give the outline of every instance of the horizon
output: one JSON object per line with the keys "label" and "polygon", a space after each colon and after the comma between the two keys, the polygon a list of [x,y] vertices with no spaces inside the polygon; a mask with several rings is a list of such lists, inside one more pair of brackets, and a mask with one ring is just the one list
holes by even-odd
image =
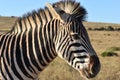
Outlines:
{"label": "horizon", "polygon": [[[85,22],[93,23],[106,24],[114,24],[112,25],[116,24],[114,25],[120,25],[120,23],[115,23],[107,22],[103,22],[91,21],[85,20],[87,21],[82,21]],[[1,16],[0,14],[0,17],[7,18],[19,18],[21,16]]]}
{"label": "horizon", "polygon": [[[85,0],[76,0],[77,2],[81,2],[80,3],[87,11],[88,12],[86,20],[88,22],[94,22],[107,23],[120,24],[120,11],[117,9],[120,7],[119,2],[120,4],[120,0],[112,1],[114,0],[110,1],[107,0],[103,1],[104,0],[99,1],[93,0],[89,1]],[[20,17],[25,14],[29,12],[32,12],[33,10],[37,10],[41,8],[44,8],[46,6],[46,2],[53,3],[58,1],[55,0],[51,0],[53,1],[49,0],[41,1],[37,0],[33,1],[29,1],[29,2],[28,4],[28,0],[20,0],[22,1],[11,0],[11,2],[10,2],[7,0],[3,0],[2,2],[1,0],[0,7],[0,16],[12,17],[10,16]],[[8,6],[5,6],[5,2],[6,4]],[[9,3],[6,3],[7,2]],[[39,3],[40,2],[42,3]]]}

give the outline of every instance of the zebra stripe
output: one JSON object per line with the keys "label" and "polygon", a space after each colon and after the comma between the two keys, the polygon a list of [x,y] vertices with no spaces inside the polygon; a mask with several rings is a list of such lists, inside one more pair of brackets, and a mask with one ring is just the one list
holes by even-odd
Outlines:
{"label": "zebra stripe", "polygon": [[[52,32],[54,28],[53,27],[60,24],[57,23],[61,23],[57,20],[53,20],[48,23],[49,24],[44,25],[44,27],[40,27],[40,29],[33,29],[31,30],[30,28],[27,30],[21,33],[20,34],[18,30],[17,34],[16,32],[12,33],[7,33],[6,35],[2,35],[1,38],[1,43],[2,41],[1,47],[0,45],[2,51],[0,52],[2,53],[1,55],[2,69],[1,71],[2,75],[6,75],[8,76],[3,76],[5,80],[6,79],[22,79],[20,80],[27,79],[32,79],[37,78],[39,72],[43,70],[49,63],[50,62],[57,56],[56,52],[54,50],[52,40],[49,38],[53,37],[54,33],[55,32]],[[31,23],[32,24],[31,27],[34,25],[31,20],[30,18],[30,24],[28,24],[27,21],[29,20],[26,20],[26,24],[30,26]],[[35,35],[38,34],[40,35]],[[50,35],[52,36],[47,36]],[[37,54],[40,53],[42,54]],[[5,71],[4,69],[5,66]],[[49,45],[46,45],[47,44]],[[41,45],[43,46],[40,46]]]}

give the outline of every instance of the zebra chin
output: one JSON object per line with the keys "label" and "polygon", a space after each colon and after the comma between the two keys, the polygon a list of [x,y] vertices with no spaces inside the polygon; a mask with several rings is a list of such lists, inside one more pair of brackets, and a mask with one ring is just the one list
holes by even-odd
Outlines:
{"label": "zebra chin", "polygon": [[87,78],[88,79],[93,78],[99,73],[101,65],[100,64],[99,58],[96,56],[90,56],[90,64],[89,62],[88,68],[83,68],[79,70],[80,73],[83,78]]}

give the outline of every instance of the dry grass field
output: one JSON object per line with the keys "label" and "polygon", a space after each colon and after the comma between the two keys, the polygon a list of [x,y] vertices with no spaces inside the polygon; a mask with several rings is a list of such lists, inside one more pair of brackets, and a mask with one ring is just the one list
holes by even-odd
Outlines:
{"label": "dry grass field", "polygon": [[[101,70],[99,74],[93,79],[90,80],[120,80],[120,50],[116,51],[115,52],[119,55],[117,56],[107,57],[103,57],[102,58],[101,53],[112,47],[119,47],[120,49],[120,31],[90,31],[88,30],[88,33],[92,44],[100,59],[101,65]],[[68,65],[68,64],[58,57],[41,73],[39,77],[42,79],[40,80],[83,80],[80,76],[79,72],[78,72]],[[1,17],[0,18],[0,34],[5,32],[11,29],[11,27],[14,23],[16,19],[15,18]],[[86,29],[90,28],[103,27],[111,26],[114,27],[120,27],[120,24],[112,24],[98,23],[94,23],[90,22],[88,23],[84,22],[84,24],[86,27]]]}

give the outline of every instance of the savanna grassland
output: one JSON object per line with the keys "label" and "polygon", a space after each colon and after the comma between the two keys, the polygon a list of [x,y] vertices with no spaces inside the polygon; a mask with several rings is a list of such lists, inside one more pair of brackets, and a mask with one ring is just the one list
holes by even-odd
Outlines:
{"label": "savanna grassland", "polygon": [[[90,80],[120,80],[120,49],[116,50],[113,50],[113,48],[120,48],[120,31],[109,31],[101,30],[103,31],[92,30],[88,30],[88,28],[96,28],[105,27],[111,26],[115,28],[120,28],[120,24],[115,24],[101,23],[85,22],[84,21],[84,25],[88,31],[89,36],[92,44],[100,59],[101,65],[101,70],[97,76],[93,79]],[[40,80],[83,80],[80,76],[79,72],[78,72],[71,67],[64,61],[58,57],[41,73],[39,77],[42,79]],[[10,17],[0,17],[0,34],[4,33],[10,30],[14,24],[16,18]],[[101,56],[101,53],[107,50],[113,51],[118,54],[118,56],[104,57]]]}

